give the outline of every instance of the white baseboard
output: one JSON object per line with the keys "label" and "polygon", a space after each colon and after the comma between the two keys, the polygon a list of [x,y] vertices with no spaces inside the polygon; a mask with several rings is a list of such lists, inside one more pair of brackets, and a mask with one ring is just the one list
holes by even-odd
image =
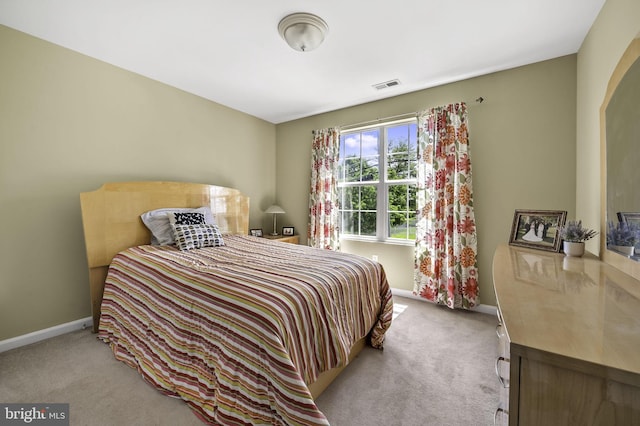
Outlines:
{"label": "white baseboard", "polygon": [[70,332],[87,328],[92,326],[93,320],[91,316],[86,318],[77,320],[45,329],[8,339],[2,340],[0,342],[0,353],[23,346],[61,335]]}
{"label": "white baseboard", "polygon": [[[415,295],[414,295],[412,291],[400,289],[391,288],[392,294],[397,296],[409,298],[417,300],[428,303],[433,303],[423,298]],[[476,307],[470,310],[473,311],[478,312],[495,316],[497,315],[497,308],[494,306],[481,304]]]}

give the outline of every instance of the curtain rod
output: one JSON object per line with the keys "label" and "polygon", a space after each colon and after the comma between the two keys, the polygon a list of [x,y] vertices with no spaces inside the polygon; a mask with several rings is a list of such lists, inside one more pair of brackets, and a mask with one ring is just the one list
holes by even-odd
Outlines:
{"label": "curtain rod", "polygon": [[[371,125],[384,121],[398,120],[412,118],[410,117],[415,117],[418,113],[416,110],[415,112],[411,112],[392,116],[370,120],[352,124],[338,126],[339,130],[351,129],[364,126]],[[475,102],[482,104],[481,103],[485,100],[482,96],[475,99]]]}
{"label": "curtain rod", "polygon": [[387,117],[379,118],[375,119],[352,124],[338,126],[340,130],[343,130],[351,128],[361,127],[378,123],[383,121],[387,121],[405,119],[411,118],[416,116],[418,112],[410,112],[406,113]]}

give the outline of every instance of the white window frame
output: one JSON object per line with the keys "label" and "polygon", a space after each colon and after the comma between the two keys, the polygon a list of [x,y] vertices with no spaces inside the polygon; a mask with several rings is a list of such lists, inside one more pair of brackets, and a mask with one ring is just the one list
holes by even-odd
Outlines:
{"label": "white window frame", "polygon": [[[350,240],[387,243],[391,244],[410,245],[414,245],[416,241],[404,238],[393,238],[389,236],[389,229],[387,225],[389,222],[389,200],[388,194],[390,186],[401,185],[417,185],[417,178],[387,181],[388,157],[388,141],[387,128],[405,124],[417,123],[416,117],[379,123],[373,125],[365,126],[349,129],[341,132],[341,136],[345,134],[354,133],[359,133],[368,130],[375,129],[379,129],[378,149],[379,157],[379,175],[381,179],[373,181],[342,182],[339,177],[338,184],[338,188],[347,187],[375,186],[377,188],[376,197],[376,236],[348,234],[340,232],[340,239]],[[342,224],[342,209],[340,209],[340,227]]]}

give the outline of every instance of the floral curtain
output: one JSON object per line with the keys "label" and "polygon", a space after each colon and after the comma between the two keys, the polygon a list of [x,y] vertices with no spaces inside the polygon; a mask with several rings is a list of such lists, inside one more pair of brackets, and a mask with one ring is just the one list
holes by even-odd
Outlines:
{"label": "floral curtain", "polygon": [[414,294],[439,304],[454,308],[470,309],[478,304],[477,238],[473,206],[472,175],[468,134],[466,104],[458,103],[421,112],[418,117],[417,228],[415,258],[415,271]]}
{"label": "floral curtain", "polygon": [[330,128],[313,131],[311,167],[311,182],[309,208],[308,244],[313,247],[335,250],[339,250],[338,201],[338,194],[337,187],[339,152],[340,145],[338,128]]}

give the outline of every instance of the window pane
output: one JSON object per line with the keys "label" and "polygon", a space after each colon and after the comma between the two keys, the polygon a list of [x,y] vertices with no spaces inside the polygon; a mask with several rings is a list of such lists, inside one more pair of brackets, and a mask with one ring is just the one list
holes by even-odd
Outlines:
{"label": "window pane", "polygon": [[416,212],[414,211],[408,213],[408,234],[407,238],[411,240],[415,240],[416,238]]}
{"label": "window pane", "polygon": [[351,134],[341,135],[340,140],[341,145],[340,150],[341,158],[360,157],[360,134],[358,133]]}
{"label": "window pane", "polygon": [[342,227],[341,231],[345,234],[357,234],[357,220],[358,214],[353,212],[342,212]]}
{"label": "window pane", "polygon": [[416,170],[417,164],[417,123],[413,123],[409,125],[409,152],[408,156],[409,160],[409,174],[408,178],[416,178],[417,174]]}
{"label": "window pane", "polygon": [[387,178],[391,180],[398,179],[407,179],[413,177],[410,171],[412,166],[411,161],[416,157],[416,147],[417,135],[411,134],[416,132],[417,126],[414,124],[402,124],[404,125],[394,126],[387,129],[387,151],[388,159]]}
{"label": "window pane", "polygon": [[363,157],[370,156],[379,156],[378,144],[379,145],[379,129],[373,129],[362,133],[361,138],[362,149],[361,154]]}
{"label": "window pane", "polygon": [[409,129],[408,137],[409,143],[409,151],[412,152],[416,152],[417,146],[417,125],[416,123],[412,123],[408,125]]}
{"label": "window pane", "polygon": [[402,151],[406,152],[408,149],[408,126],[403,125],[391,127],[387,129],[387,153],[390,154],[396,152]]}
{"label": "window pane", "polygon": [[350,182],[359,181],[361,174],[360,160],[361,156],[360,151],[360,136],[359,132],[354,134],[340,135],[340,169],[339,180]]}
{"label": "window pane", "polygon": [[388,230],[389,228],[389,237],[393,238],[415,240],[416,230],[416,214],[413,212],[404,213],[390,212],[389,217]]}
{"label": "window pane", "polygon": [[361,215],[361,224],[360,222],[361,227],[360,234],[365,235],[376,236],[376,212],[362,212]]}
{"label": "window pane", "polygon": [[340,173],[340,180],[348,182],[369,181],[379,181],[379,152],[378,148],[379,138],[379,129],[374,129],[364,132],[341,135],[340,144],[341,142]]}
{"label": "window pane", "polygon": [[345,187],[339,188],[339,192],[340,208],[343,210],[352,210],[355,208],[357,208],[359,195],[357,187]]}
{"label": "window pane", "polygon": [[363,157],[362,162],[362,181],[379,181],[379,165],[378,156],[372,157]]}
{"label": "window pane", "polygon": [[414,153],[412,158],[411,156],[408,164],[409,170],[407,178],[412,179],[416,179],[417,177],[417,160],[413,159],[417,154]]}
{"label": "window pane", "polygon": [[406,213],[389,213],[389,237],[394,238],[400,238],[404,239],[407,235],[407,222]]}
{"label": "window pane", "polygon": [[389,202],[388,209],[388,229],[390,238],[415,239],[415,221],[416,189],[415,185],[390,185],[388,195]]}
{"label": "window pane", "polygon": [[391,180],[406,179],[410,178],[409,167],[409,161],[408,154],[405,152],[399,153],[389,154],[388,158],[387,179]]}
{"label": "window pane", "polygon": [[359,206],[360,210],[377,210],[377,188],[374,186],[362,186],[361,189],[361,202]]}
{"label": "window pane", "polygon": [[408,211],[408,185],[390,185],[388,191],[389,206],[388,211]]}
{"label": "window pane", "polygon": [[408,185],[408,211],[414,213],[414,215],[417,210],[417,208],[416,195],[417,189],[415,185]]}
{"label": "window pane", "polygon": [[360,181],[360,157],[356,158],[351,158],[345,159],[344,168],[345,166],[345,176],[344,181],[351,182]]}
{"label": "window pane", "polygon": [[409,136],[408,134],[409,130],[409,125],[405,124],[389,127],[387,129],[388,149],[387,150],[388,153],[399,151],[397,150],[407,151],[407,147]]}

